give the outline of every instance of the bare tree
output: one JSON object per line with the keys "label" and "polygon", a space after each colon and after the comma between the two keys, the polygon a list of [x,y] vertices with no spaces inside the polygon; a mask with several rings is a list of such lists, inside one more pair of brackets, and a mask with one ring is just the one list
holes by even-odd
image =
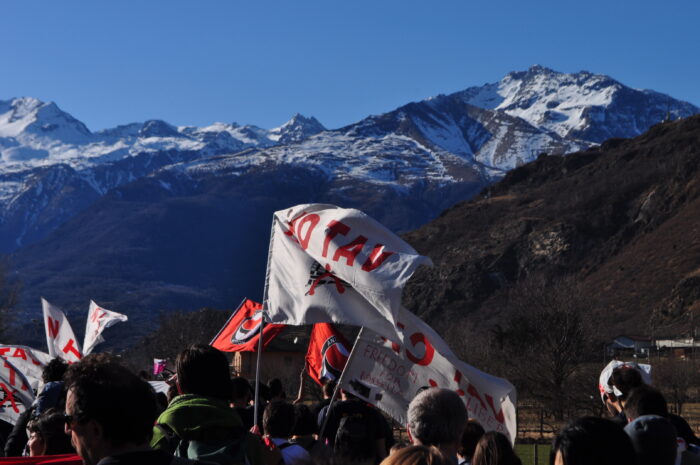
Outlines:
{"label": "bare tree", "polygon": [[689,360],[674,358],[660,359],[654,365],[654,370],[653,374],[658,388],[662,391],[670,405],[674,409],[676,414],[681,415],[684,404],[690,400],[690,391],[700,381],[700,377],[695,360]]}
{"label": "bare tree", "polygon": [[594,385],[594,381],[583,383],[576,374],[582,374],[583,362],[590,360],[596,346],[596,327],[592,312],[593,308],[590,297],[583,294],[574,280],[559,278],[552,280],[538,277],[519,284],[509,295],[508,301],[510,308],[506,321],[494,333],[494,342],[500,346],[509,371],[517,386],[529,397],[544,409],[545,413],[557,420],[563,420],[567,411],[577,411],[590,405],[591,393],[588,387]]}

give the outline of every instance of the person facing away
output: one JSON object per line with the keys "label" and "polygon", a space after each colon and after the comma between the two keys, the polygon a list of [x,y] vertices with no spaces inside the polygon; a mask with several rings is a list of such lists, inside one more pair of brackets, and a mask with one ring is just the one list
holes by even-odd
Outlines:
{"label": "person facing away", "polygon": [[479,440],[475,449],[472,461],[472,465],[522,465],[511,444],[507,437],[503,433],[491,431],[484,434]]}
{"label": "person facing away", "polygon": [[414,445],[436,446],[452,463],[457,463],[457,452],[467,421],[467,410],[462,400],[457,393],[451,390],[439,388],[431,388],[421,391],[410,403],[408,409],[408,431]]}
{"label": "person facing away", "polygon": [[295,411],[293,405],[283,400],[272,400],[266,407],[263,416],[263,427],[265,435],[277,446],[281,452],[284,465],[300,465],[310,462],[310,456],[306,449],[300,445],[290,442],[295,420]]}
{"label": "person facing away", "polygon": [[636,456],[630,438],[619,425],[611,420],[594,417],[584,417],[572,421],[561,430],[554,439],[550,455],[550,465],[636,465]]}
{"label": "person facing away", "polygon": [[[155,393],[149,385],[121,364],[117,358],[108,354],[89,354],[68,368],[65,378],[67,393],[64,418],[66,434],[70,435],[71,443],[86,465],[171,465],[174,458],[168,453],[151,449],[149,444],[156,415]],[[178,464],[197,463],[190,461],[177,461]]]}
{"label": "person facing away", "polygon": [[444,456],[438,448],[432,446],[414,445],[410,445],[399,449],[383,460],[380,465],[451,465],[452,463],[448,458]]}
{"label": "person facing away", "polygon": [[262,445],[257,437],[248,433],[240,417],[230,405],[232,388],[228,363],[224,354],[209,345],[191,345],[176,357],[177,388],[179,393],[159,416],[153,430],[152,447],[175,455],[219,463],[243,463],[247,460],[251,465],[260,465],[262,461]]}
{"label": "person facing away", "polygon": [[469,419],[462,435],[457,454],[459,461],[459,465],[471,465],[472,458],[479,440],[485,433],[485,431],[481,425],[474,419]]}

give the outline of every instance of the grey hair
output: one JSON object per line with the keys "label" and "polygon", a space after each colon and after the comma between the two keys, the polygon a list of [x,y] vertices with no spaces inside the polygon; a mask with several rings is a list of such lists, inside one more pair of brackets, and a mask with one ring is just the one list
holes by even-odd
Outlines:
{"label": "grey hair", "polygon": [[459,442],[467,422],[467,411],[464,403],[457,393],[451,390],[439,388],[430,388],[418,394],[410,403],[408,409],[408,427],[413,438],[418,440],[421,444],[438,446],[444,444]]}

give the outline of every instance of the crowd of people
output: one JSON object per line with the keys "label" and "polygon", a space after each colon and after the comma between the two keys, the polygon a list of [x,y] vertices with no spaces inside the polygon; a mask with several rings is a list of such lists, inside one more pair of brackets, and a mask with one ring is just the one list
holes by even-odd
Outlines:
{"label": "crowd of people", "polygon": [[[86,465],[182,465],[189,464],[284,465],[329,464],[384,465],[521,465],[509,438],[499,432],[487,431],[470,417],[463,401],[454,391],[429,387],[417,394],[408,407],[406,429],[408,441],[397,440],[389,423],[376,408],[340,389],[341,400],[330,402],[335,386],[332,381],[323,386],[323,400],[311,406],[299,398],[290,403],[279,379],[260,386],[259,409],[255,409],[252,383],[241,377],[231,378],[227,358],[219,351],[207,345],[193,345],[179,354],[176,361],[176,372],[168,396],[156,394],[150,384],[124,366],[118,358],[108,354],[93,354],[70,366],[56,359],[44,368],[43,387],[33,406],[24,413],[5,440],[4,451],[7,456],[29,455],[34,456],[76,453]],[[700,462],[699,441],[685,420],[668,412],[666,401],[659,391],[645,383],[637,366],[625,364],[613,370],[602,395],[611,418],[587,417],[576,419],[563,428],[553,441],[549,465],[691,465]]]}

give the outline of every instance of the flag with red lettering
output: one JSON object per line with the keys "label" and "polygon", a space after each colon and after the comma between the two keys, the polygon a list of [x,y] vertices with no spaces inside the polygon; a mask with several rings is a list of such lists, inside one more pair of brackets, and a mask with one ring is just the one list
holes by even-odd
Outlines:
{"label": "flag with red lettering", "polygon": [[124,322],[128,320],[127,316],[119,313],[104,309],[97,305],[94,301],[90,301],[89,311],[86,326],[83,348],[83,356],[91,353],[95,346],[104,341],[102,333],[105,329],[110,327],[119,322]]}
{"label": "flag with red lettering", "polygon": [[33,389],[37,389],[42,379],[42,375],[44,367],[52,358],[49,354],[26,346],[18,345],[0,345],[0,357],[9,360],[18,370],[24,374]]}
{"label": "flag with red lettering", "polygon": [[306,357],[308,372],[312,379],[319,384],[323,384],[324,379],[336,381],[344,369],[349,353],[350,346],[344,336],[330,323],[316,323],[312,329],[309,346]]}
{"label": "flag with red lettering", "polygon": [[34,394],[29,382],[26,378],[10,361],[5,358],[0,358],[0,419],[8,422],[12,424],[16,423],[19,417],[26,409],[30,407],[34,399]]}
{"label": "flag with red lettering", "polygon": [[[263,317],[262,310],[262,305],[249,299],[244,299],[237,309],[233,312],[230,318],[211,342],[210,345],[222,351],[227,352],[257,351],[260,329]],[[267,347],[274,337],[278,335],[285,325],[277,324],[265,324],[263,331],[263,347]]]}
{"label": "flag with red lettering", "polygon": [[360,211],[319,204],[306,204],[274,213],[266,283],[266,311],[271,322],[298,325],[326,322],[332,322],[371,327],[376,331],[387,336],[397,336],[395,320],[400,308],[403,286],[420,264],[432,264],[428,258],[420,255],[409,245],[382,225]]}
{"label": "flag with red lettering", "polygon": [[474,418],[488,431],[499,431],[514,441],[517,433],[516,416],[516,391],[513,385],[506,380],[485,373],[459,360],[444,341],[431,327],[407,310],[402,310],[399,316],[399,326],[404,334],[404,344],[398,344],[390,341],[366,327],[362,329],[352,355],[346,365],[341,387],[378,407],[402,424],[407,424],[406,414],[410,401],[423,389],[434,387],[451,389],[457,392],[464,401],[470,418]]}
{"label": "flag with red lettering", "polygon": [[80,346],[67,319],[62,311],[42,298],[42,304],[46,333],[47,343],[50,357],[59,357],[70,363],[79,361],[82,357]]}

